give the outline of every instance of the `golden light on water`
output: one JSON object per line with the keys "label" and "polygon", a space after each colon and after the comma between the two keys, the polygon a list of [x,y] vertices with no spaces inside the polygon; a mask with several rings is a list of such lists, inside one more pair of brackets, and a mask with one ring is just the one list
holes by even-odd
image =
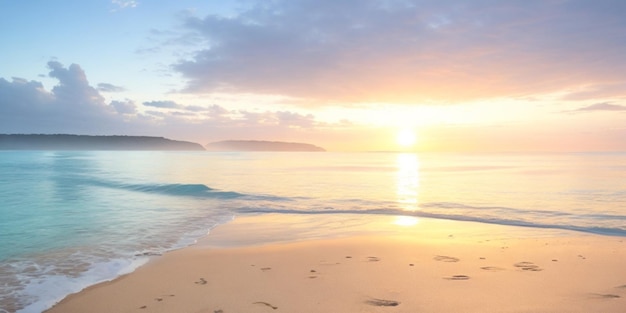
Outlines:
{"label": "golden light on water", "polygon": [[408,211],[416,211],[418,206],[419,184],[419,160],[417,155],[412,153],[403,153],[397,155],[396,162],[397,169],[396,176],[396,189],[397,201],[401,208]]}

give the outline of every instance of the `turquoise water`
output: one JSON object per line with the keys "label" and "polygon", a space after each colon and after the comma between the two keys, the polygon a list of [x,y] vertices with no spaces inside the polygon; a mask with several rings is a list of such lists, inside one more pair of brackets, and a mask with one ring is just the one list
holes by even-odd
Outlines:
{"label": "turquoise water", "polygon": [[108,280],[133,270],[154,255],[191,244],[208,233],[213,227],[245,214],[309,214],[321,217],[336,214],[348,214],[352,216],[405,215],[570,230],[626,237],[626,154],[572,154],[536,155],[502,154],[497,155],[362,153],[228,153],[194,152],[72,152],[0,151],[0,312],[40,312],[69,294],[95,283]]}

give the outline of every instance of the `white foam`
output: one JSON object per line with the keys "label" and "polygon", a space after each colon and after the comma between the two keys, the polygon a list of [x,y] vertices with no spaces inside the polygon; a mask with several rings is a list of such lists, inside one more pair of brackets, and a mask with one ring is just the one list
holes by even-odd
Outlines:
{"label": "white foam", "polygon": [[120,259],[115,259],[108,262],[95,264],[88,270],[78,277],[69,277],[61,275],[47,275],[30,281],[20,292],[20,298],[27,299],[31,303],[15,313],[37,313],[48,309],[70,294],[76,293],[92,285],[111,280],[122,275],[128,274],[144,264],[148,261],[149,257],[138,257],[130,260]]}

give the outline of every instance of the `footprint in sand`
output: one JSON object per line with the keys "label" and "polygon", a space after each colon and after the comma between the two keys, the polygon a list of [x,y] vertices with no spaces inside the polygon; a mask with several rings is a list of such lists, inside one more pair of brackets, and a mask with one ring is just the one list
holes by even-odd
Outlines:
{"label": "footprint in sand", "polygon": [[274,310],[278,309],[278,307],[274,306],[271,304],[266,302],[260,301],[252,303],[255,304],[259,304],[264,305],[273,309]]}
{"label": "footprint in sand", "polygon": [[525,262],[519,262],[514,264],[514,266],[521,269],[521,270],[528,271],[540,271],[544,270],[532,262],[528,262],[524,261]]}
{"label": "footprint in sand", "polygon": [[173,294],[169,294],[171,295],[164,295],[160,297],[158,297],[154,299],[155,301],[160,302],[164,300],[164,297],[172,297],[176,296]]}
{"label": "footprint in sand", "polygon": [[[172,297],[176,296],[173,294],[169,294],[171,295],[164,295],[160,297],[159,297],[153,299],[158,302],[161,302],[165,299],[162,297]],[[138,308],[140,309],[144,309],[148,308],[147,304],[142,306]],[[197,284],[201,282],[195,282]],[[204,280],[202,277],[201,280]],[[205,282],[206,284],[206,281]]]}
{"label": "footprint in sand", "polygon": [[372,298],[367,300],[366,299],[365,303],[374,306],[397,306],[401,303],[400,302],[393,300],[389,300]]}
{"label": "footprint in sand", "polygon": [[377,257],[371,256],[369,257],[368,258],[368,262],[377,262],[381,260]]}
{"label": "footprint in sand", "polygon": [[203,285],[207,284],[207,281],[203,278],[199,278],[199,281],[193,282],[196,284]]}
{"label": "footprint in sand", "polygon": [[454,276],[444,277],[444,279],[449,280],[458,280],[456,281],[463,280],[469,280],[470,278],[469,276],[465,275],[452,275]]}
{"label": "footprint in sand", "polygon": [[497,271],[502,271],[505,269],[503,268],[491,266],[484,266],[486,267],[481,267],[480,269],[488,271],[496,272]]}
{"label": "footprint in sand", "polygon": [[600,294],[595,293],[591,294],[592,299],[593,298],[602,299],[614,299],[621,298],[621,296],[613,294]]}
{"label": "footprint in sand", "polygon": [[265,271],[263,272],[271,270],[271,267],[265,267],[260,269],[262,270],[260,271]]}
{"label": "footprint in sand", "polygon": [[459,262],[460,260],[460,259],[455,257],[445,256],[444,256],[439,255],[434,257],[434,260],[444,262]]}

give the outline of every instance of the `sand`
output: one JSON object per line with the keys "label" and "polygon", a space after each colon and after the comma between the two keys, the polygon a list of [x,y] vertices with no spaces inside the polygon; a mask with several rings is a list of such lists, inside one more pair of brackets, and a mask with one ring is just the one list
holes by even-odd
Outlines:
{"label": "sand", "polygon": [[[199,312],[220,313],[243,312],[625,312],[626,301],[626,238],[587,234],[557,230],[537,229],[463,222],[378,216],[368,217],[338,216],[321,220],[317,217],[265,215],[242,217],[214,229],[208,237],[195,246],[171,252],[156,258],[147,265],[130,274],[109,282],[91,287],[62,301],[47,312]],[[327,226],[313,231],[298,225]]]}

